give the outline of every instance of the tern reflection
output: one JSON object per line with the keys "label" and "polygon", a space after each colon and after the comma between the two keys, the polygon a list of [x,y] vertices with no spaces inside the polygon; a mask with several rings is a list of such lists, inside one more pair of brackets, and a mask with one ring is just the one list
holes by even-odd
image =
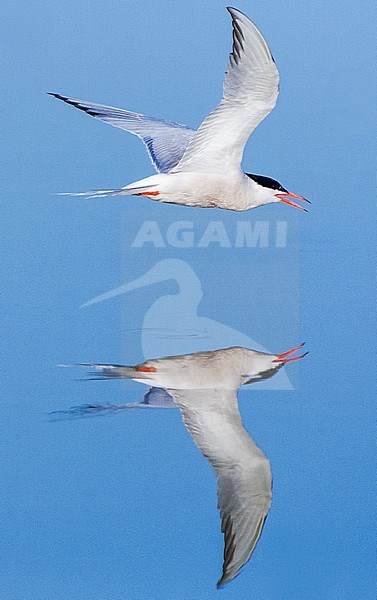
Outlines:
{"label": "tern reflection", "polygon": [[91,379],[129,379],[146,384],[150,387],[142,402],[119,405],[86,405],[58,413],[54,415],[86,416],[93,414],[103,414],[128,409],[179,408],[184,423],[198,448],[214,468],[217,478],[218,503],[224,536],[224,555],[222,575],[218,583],[218,587],[236,577],[243,566],[249,559],[258,541],[271,504],[272,492],[272,479],[269,461],[263,452],[254,442],[244,427],[239,413],[237,392],[241,386],[272,376],[285,364],[302,358],[306,354],[294,355],[302,348],[301,344],[284,353],[274,355],[238,346],[212,351],[152,359],[138,365],[130,366],[107,364],[84,364],[80,366],[92,369]]}

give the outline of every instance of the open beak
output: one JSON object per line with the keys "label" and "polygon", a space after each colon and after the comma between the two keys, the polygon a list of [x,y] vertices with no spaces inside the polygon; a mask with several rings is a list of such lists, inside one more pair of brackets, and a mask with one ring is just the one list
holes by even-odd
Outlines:
{"label": "open beak", "polygon": [[[293,354],[304,346],[305,342],[279,355],[274,359],[271,361],[277,363],[284,364],[298,360],[302,358],[308,354],[308,352],[306,352],[298,356],[292,357],[290,356]],[[291,357],[289,358],[286,357]]]}
{"label": "open beak", "polygon": [[307,209],[292,201],[288,199],[290,198],[294,198],[296,199],[310,204],[311,202],[305,198],[291,192],[287,192],[283,193],[274,194],[280,201],[299,209],[304,211],[307,212]]}

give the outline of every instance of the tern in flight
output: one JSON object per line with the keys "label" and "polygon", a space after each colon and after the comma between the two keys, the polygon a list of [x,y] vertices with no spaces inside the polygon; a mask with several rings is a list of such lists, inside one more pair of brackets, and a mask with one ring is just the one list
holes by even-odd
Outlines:
{"label": "tern in flight", "polygon": [[221,208],[236,211],[245,211],[268,203],[282,202],[303,210],[307,210],[292,200],[310,201],[289,191],[273,178],[243,172],[241,164],[245,144],[252,133],[259,124],[274,108],[278,94],[279,74],[271,52],[261,33],[248,17],[234,8],[227,8],[232,18],[233,34],[233,45],[223,86],[223,97],[220,103],[204,120],[197,131],[176,123],[149,117],[128,111],[53,93],[52,95],[109,124],[129,132],[142,139],[158,174],[132,183],[120,189],[104,190],[75,194],[90,197],[121,196],[143,196],[161,202],[208,208]]}
{"label": "tern in flight", "polygon": [[[218,505],[222,522],[222,531],[225,537],[223,571],[217,586],[221,586],[235,578],[245,563],[249,560],[261,534],[270,507],[272,495],[272,480],[269,461],[244,428],[238,408],[237,391],[242,385],[270,377],[285,364],[302,358],[305,354],[292,356],[304,346],[300,345],[277,356],[237,346],[229,348],[150,360],[135,366],[126,366],[107,364],[81,364],[95,370],[94,379],[124,378],[150,385],[157,396],[153,402],[146,399],[141,404],[124,405],[118,408],[143,408],[170,407],[173,403],[180,409],[183,421],[197,446],[215,470],[217,478]],[[88,406],[95,412],[97,406]],[[165,389],[169,396],[161,394]],[[89,415],[91,410],[84,411]]]}

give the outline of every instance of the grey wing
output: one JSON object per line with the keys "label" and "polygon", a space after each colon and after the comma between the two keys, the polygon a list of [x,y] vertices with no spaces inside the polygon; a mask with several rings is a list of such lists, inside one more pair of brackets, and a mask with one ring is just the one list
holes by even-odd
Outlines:
{"label": "grey wing", "polygon": [[223,100],[207,117],[200,126],[181,161],[174,170],[175,172],[186,171],[201,171],[217,173],[226,171],[230,174],[239,173],[245,144],[256,127],[274,108],[278,94],[279,74],[267,43],[258,28],[241,12],[232,8],[227,8],[232,17],[233,33],[233,47],[224,81]]}
{"label": "grey wing", "polygon": [[239,411],[236,391],[216,390],[168,390],[181,410],[184,423],[196,444],[215,470],[217,477],[218,501],[224,536],[224,551],[223,572],[217,586],[220,586],[236,577],[242,567],[249,559],[257,543],[270,507],[272,494],[272,478],[268,459],[253,441],[243,426]]}
{"label": "grey wing", "polygon": [[158,172],[166,173],[176,166],[181,159],[196,131],[183,125],[150,117],[124,110],[57,94],[49,94],[73,106],[102,121],[136,135],[143,141],[153,164]]}

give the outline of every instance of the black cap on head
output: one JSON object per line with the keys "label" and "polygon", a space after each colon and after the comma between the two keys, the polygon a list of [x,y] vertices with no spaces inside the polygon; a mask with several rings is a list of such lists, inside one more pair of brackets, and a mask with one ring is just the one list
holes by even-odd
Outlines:
{"label": "black cap on head", "polygon": [[257,183],[262,186],[273,190],[277,190],[288,194],[288,190],[287,190],[277,181],[271,178],[259,175],[252,174],[246,173],[247,176],[252,179]]}

